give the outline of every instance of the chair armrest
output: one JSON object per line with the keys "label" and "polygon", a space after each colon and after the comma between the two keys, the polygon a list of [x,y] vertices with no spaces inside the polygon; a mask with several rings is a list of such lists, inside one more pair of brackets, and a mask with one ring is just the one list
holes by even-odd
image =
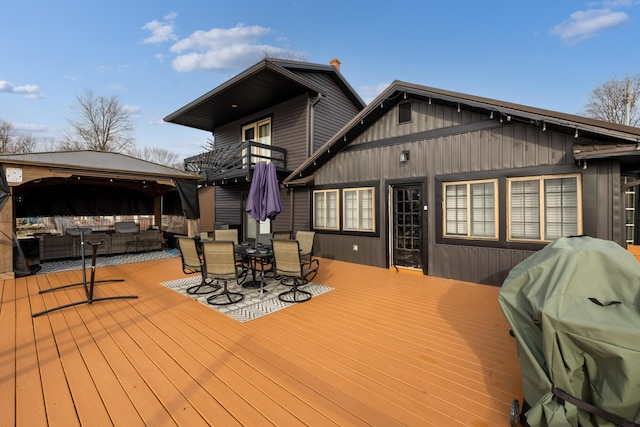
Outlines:
{"label": "chair armrest", "polygon": [[301,263],[301,266],[309,270],[315,270],[317,271],[319,267],[319,260],[317,259],[313,259],[310,261],[304,261],[304,259]]}

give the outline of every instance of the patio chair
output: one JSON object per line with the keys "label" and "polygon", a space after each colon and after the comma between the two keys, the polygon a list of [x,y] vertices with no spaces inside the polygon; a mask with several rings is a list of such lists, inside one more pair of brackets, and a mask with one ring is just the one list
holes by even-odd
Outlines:
{"label": "patio chair", "polygon": [[214,236],[215,240],[232,241],[237,246],[239,242],[238,237],[238,229],[220,229],[214,231]]}
{"label": "patio chair", "polygon": [[283,239],[287,240],[291,239],[291,231],[277,231],[272,233],[272,239]]}
{"label": "patio chair", "polygon": [[298,231],[296,234],[296,240],[299,242],[301,259],[308,262],[312,261],[313,250],[313,246],[314,242],[315,232],[307,231]]}
{"label": "patio chair", "polygon": [[281,301],[289,303],[307,301],[312,297],[310,292],[299,289],[299,287],[309,282],[317,273],[319,266],[319,261],[315,259],[310,262],[305,262],[301,257],[299,242],[296,240],[286,240],[274,239],[272,242],[274,255],[275,269],[276,275],[281,277],[280,283],[291,286],[290,290],[281,293],[277,296]]}
{"label": "patio chair", "polygon": [[[217,241],[232,241],[235,245],[239,245],[238,229],[215,229],[214,232],[214,239]],[[250,267],[245,261],[242,256],[242,255],[235,253],[234,256],[237,265],[241,268],[241,272],[239,274],[240,284],[247,277]]]}
{"label": "patio chair", "polygon": [[187,274],[201,273],[202,277],[201,283],[187,288],[186,293],[194,295],[200,295],[214,292],[222,288],[218,285],[207,281],[202,268],[202,260],[198,251],[198,244],[194,238],[184,237],[178,237],[177,240],[181,256],[183,272]]}
{"label": "patio chair", "polygon": [[238,267],[235,261],[234,241],[205,241],[202,246],[203,258],[203,276],[218,282],[222,282],[222,292],[207,297],[207,303],[213,305],[227,305],[239,302],[244,299],[244,295],[238,292],[231,292],[228,288],[228,280],[238,281]]}

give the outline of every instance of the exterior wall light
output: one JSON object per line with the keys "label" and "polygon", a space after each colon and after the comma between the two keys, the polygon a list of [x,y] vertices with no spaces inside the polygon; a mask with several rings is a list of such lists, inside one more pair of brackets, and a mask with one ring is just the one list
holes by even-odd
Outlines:
{"label": "exterior wall light", "polygon": [[408,155],[410,154],[409,150],[405,150],[400,153],[399,162],[402,164],[406,163],[409,159],[410,156]]}

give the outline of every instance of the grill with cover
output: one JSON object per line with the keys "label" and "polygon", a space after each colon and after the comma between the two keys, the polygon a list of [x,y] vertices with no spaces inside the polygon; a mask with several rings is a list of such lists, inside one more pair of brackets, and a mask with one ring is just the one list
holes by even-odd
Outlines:
{"label": "grill with cover", "polygon": [[516,339],[523,385],[524,402],[522,412],[516,399],[512,407],[511,422],[514,426],[518,421],[533,426],[638,426],[640,421],[640,265],[631,253],[613,242],[584,236],[559,239],[513,267],[499,291],[499,303]]}

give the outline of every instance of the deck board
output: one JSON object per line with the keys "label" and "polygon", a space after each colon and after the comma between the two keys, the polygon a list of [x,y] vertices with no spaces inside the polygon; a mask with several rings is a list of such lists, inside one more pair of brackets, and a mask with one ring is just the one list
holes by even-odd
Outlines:
{"label": "deck board", "polygon": [[81,304],[31,319],[31,313],[85,298],[82,286],[41,294],[37,291],[83,280],[79,270],[0,281],[0,333],[0,425],[33,426],[151,425],[156,426],[240,425],[441,426],[507,426],[511,399],[521,398],[521,381],[515,344],[497,302],[498,288],[322,259],[316,282],[336,288],[331,292],[247,323],[240,323],[204,305],[160,285],[160,282],[184,277],[177,258],[97,268],[96,279],[124,278],[124,282],[97,283],[96,296],[137,294],[141,298]]}

